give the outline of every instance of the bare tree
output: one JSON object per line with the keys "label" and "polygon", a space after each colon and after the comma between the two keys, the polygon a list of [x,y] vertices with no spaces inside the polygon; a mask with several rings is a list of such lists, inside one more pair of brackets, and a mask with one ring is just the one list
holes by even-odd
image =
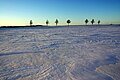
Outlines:
{"label": "bare tree", "polygon": [[30,25],[31,27],[33,23],[31,19],[30,21]]}
{"label": "bare tree", "polygon": [[100,24],[100,20],[98,20],[98,24]]}
{"label": "bare tree", "polygon": [[85,22],[87,26],[88,21],[89,22],[87,18],[85,21]]}
{"label": "bare tree", "polygon": [[91,22],[93,26],[93,23],[95,23],[95,20],[93,18]]}
{"label": "bare tree", "polygon": [[55,22],[56,23],[56,27],[59,22],[57,18]]}
{"label": "bare tree", "polygon": [[69,25],[71,22],[72,21],[68,20],[67,21],[69,27]]}
{"label": "bare tree", "polygon": [[47,27],[49,23],[49,22],[47,19],[46,21]]}

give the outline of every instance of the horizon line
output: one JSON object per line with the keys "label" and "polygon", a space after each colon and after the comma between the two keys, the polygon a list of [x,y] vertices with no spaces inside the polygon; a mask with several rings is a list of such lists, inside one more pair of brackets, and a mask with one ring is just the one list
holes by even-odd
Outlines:
{"label": "horizon line", "polygon": [[[75,24],[69,25],[70,26],[98,26],[111,25],[120,25],[120,23],[115,23],[117,24],[114,23],[112,24],[86,24],[88,25],[84,24],[79,25]],[[33,26],[27,25],[4,25],[0,26],[1,27],[32,27],[43,26],[47,26],[47,25],[32,25]],[[48,28],[50,26],[57,26],[55,27],[60,26],[69,26],[67,24],[65,25],[56,25],[58,26],[54,25],[49,25],[48,24]]]}

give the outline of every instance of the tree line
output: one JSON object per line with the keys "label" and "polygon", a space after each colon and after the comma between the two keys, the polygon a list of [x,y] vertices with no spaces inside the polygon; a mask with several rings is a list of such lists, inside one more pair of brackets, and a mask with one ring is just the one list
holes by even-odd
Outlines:
{"label": "tree line", "polygon": [[[69,25],[71,22],[72,21],[68,19],[66,22],[68,25],[69,27]],[[93,19],[90,21],[92,25],[95,23],[95,20]],[[56,26],[57,26],[59,22],[57,18],[55,21]],[[88,24],[89,20],[87,18],[85,21],[86,26]],[[34,21],[30,20],[30,26],[32,26],[33,22]],[[49,20],[46,20],[46,24],[48,27],[49,21]],[[99,20],[97,22],[99,25],[101,21]]]}
{"label": "tree line", "polygon": [[[93,18],[91,21],[92,25],[96,22],[95,21]],[[88,24],[89,20],[87,19],[85,20],[86,26]],[[97,23],[100,24],[100,20],[98,20]]]}

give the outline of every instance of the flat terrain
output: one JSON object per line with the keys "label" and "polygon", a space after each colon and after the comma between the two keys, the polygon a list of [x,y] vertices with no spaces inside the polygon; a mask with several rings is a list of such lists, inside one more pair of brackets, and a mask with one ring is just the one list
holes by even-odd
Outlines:
{"label": "flat terrain", "polygon": [[120,78],[120,26],[115,26],[110,25],[112,26],[85,26],[55,27],[41,27],[13,28],[0,28],[0,80],[119,80]]}

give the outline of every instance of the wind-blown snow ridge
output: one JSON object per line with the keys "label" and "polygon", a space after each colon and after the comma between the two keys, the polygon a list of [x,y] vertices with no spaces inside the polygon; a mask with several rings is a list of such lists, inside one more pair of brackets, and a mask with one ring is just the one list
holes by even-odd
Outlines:
{"label": "wind-blown snow ridge", "polygon": [[119,26],[88,26],[77,26],[63,27],[65,26],[56,28],[58,27],[53,28],[53,27],[43,29],[42,27],[32,28],[20,28],[8,29],[10,28],[4,29],[0,29],[0,79],[3,80],[113,80],[113,78],[117,80],[120,78],[116,75],[120,74],[119,69],[120,60],[120,28]]}

